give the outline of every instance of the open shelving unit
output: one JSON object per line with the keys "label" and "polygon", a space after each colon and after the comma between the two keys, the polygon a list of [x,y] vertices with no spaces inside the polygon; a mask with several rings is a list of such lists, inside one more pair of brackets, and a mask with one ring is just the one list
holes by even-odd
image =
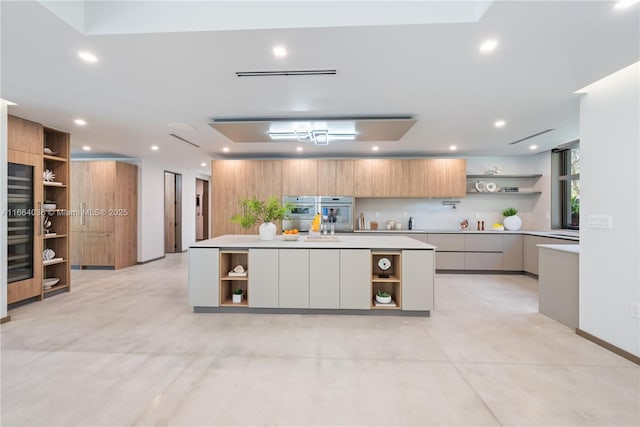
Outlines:
{"label": "open shelving unit", "polygon": [[[492,175],[488,174],[467,174],[467,188],[466,195],[496,195],[500,196],[511,195],[520,195],[524,196],[529,195],[538,195],[543,192],[534,190],[535,184],[543,174],[496,174]],[[505,187],[514,187],[519,188],[519,191],[477,191],[474,184],[479,180],[496,183],[501,189]]]}
{"label": "open shelving unit", "polygon": [[[371,295],[371,309],[394,309],[398,310],[402,308],[402,291],[401,268],[401,252],[397,251],[373,251],[371,255],[372,256]],[[388,293],[392,299],[390,304],[381,304],[376,301],[375,296],[378,291],[383,291]],[[391,266],[386,270],[380,269],[379,263],[382,258],[386,258],[391,262]]]}
{"label": "open shelving unit", "polygon": [[[220,306],[248,307],[248,250],[220,250],[219,274]],[[242,303],[233,303],[232,299],[233,289],[239,288],[243,290]],[[230,276],[229,274],[233,268],[238,265],[242,265],[246,273],[244,276]]]}
{"label": "open shelving unit", "polygon": [[[54,182],[43,181],[43,201],[55,202],[56,209],[49,209],[41,211],[41,225],[43,244],[43,250],[51,249],[56,253],[53,261],[43,261],[43,282],[41,299],[61,291],[69,291],[71,287],[69,257],[70,253],[69,228],[69,210],[70,197],[69,193],[70,173],[69,163],[70,147],[70,141],[69,134],[45,127],[43,141],[43,171],[49,170],[55,175]],[[51,287],[44,288],[44,281],[51,278],[59,278],[58,283]],[[44,225],[48,220],[51,224],[50,233],[46,232]],[[52,150],[56,154],[48,154],[44,153],[45,148]]]}

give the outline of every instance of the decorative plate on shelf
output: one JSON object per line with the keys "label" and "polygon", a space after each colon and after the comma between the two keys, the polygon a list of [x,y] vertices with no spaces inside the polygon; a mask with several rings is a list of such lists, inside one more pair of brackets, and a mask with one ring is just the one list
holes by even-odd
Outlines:
{"label": "decorative plate on shelf", "polygon": [[49,182],[51,182],[55,180],[55,173],[48,169],[45,169],[43,173],[43,177],[44,181]]}
{"label": "decorative plate on shelf", "polygon": [[381,270],[385,271],[389,269],[390,268],[392,264],[390,259],[385,257],[381,258],[380,258],[378,262],[378,266]]}
{"label": "decorative plate on shelf", "polygon": [[497,187],[495,183],[493,182],[489,182],[485,184],[486,191],[491,192],[495,192],[497,189]]}
{"label": "decorative plate on shelf", "polygon": [[60,278],[48,278],[43,280],[43,287],[46,289],[50,288],[55,285],[60,281]]}

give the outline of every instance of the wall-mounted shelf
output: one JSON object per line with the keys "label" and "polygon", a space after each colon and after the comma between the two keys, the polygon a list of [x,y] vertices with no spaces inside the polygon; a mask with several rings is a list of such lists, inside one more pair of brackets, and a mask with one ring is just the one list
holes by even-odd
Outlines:
{"label": "wall-mounted shelf", "polygon": [[503,192],[505,191],[497,192],[484,192],[470,191],[465,194],[470,195],[470,194],[485,195],[538,195],[542,193],[543,192],[537,191],[530,191],[508,192]]}
{"label": "wall-mounted shelf", "polygon": [[496,174],[492,175],[486,174],[488,175],[482,174],[469,174],[465,177],[473,179],[484,178],[488,179],[505,178],[518,178],[525,179],[538,178],[542,177],[542,174]]}

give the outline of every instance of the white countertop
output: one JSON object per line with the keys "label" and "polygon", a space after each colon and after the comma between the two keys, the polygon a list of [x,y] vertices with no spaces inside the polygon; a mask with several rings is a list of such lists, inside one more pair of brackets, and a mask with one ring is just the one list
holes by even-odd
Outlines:
{"label": "white countertop", "polygon": [[302,249],[330,248],[333,249],[365,249],[388,250],[414,249],[425,250],[435,250],[436,247],[405,236],[361,235],[339,235],[339,241],[306,241],[307,234],[302,233],[297,241],[285,241],[281,235],[276,236],[275,240],[268,241],[260,240],[258,235],[226,235],[202,241],[191,245],[190,248],[205,248],[209,247],[218,248],[253,248]]}
{"label": "white countertop", "polygon": [[575,245],[547,244],[538,244],[537,246],[540,248],[553,250],[571,253],[575,254],[579,254],[579,245]]}
{"label": "white countertop", "polygon": [[449,229],[434,229],[392,230],[380,229],[378,230],[355,230],[354,234],[364,234],[387,233],[393,234],[397,233],[404,234],[458,234],[513,234],[530,235],[555,238],[576,241],[580,240],[578,232],[569,230],[535,231],[528,231],[524,230],[514,231],[510,231],[506,230],[502,231],[497,231],[491,230],[481,231],[473,230],[465,231]]}

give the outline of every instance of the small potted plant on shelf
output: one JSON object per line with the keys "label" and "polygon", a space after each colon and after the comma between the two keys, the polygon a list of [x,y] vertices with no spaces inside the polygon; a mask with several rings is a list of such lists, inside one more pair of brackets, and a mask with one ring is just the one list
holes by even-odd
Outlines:
{"label": "small potted plant on shelf", "polygon": [[513,208],[508,208],[502,211],[504,218],[503,224],[505,229],[511,231],[516,231],[520,229],[522,225],[522,220],[517,214],[517,209]]}
{"label": "small potted plant on shelf", "polygon": [[42,207],[45,210],[55,210],[57,206],[55,201],[53,200],[47,199],[43,202]]}
{"label": "small potted plant on shelf", "polygon": [[243,290],[240,288],[234,288],[232,292],[232,302],[235,303],[242,303]]}
{"label": "small potted plant on shelf", "polygon": [[264,201],[255,198],[240,200],[241,212],[232,216],[231,221],[240,225],[246,229],[250,228],[260,222],[259,233],[261,240],[274,240],[277,228],[274,222],[283,220],[291,210],[291,206],[288,204],[282,206],[276,197],[271,197]]}
{"label": "small potted plant on shelf", "polygon": [[391,302],[391,295],[384,291],[380,290],[376,292],[375,298],[378,303],[387,304]]}

